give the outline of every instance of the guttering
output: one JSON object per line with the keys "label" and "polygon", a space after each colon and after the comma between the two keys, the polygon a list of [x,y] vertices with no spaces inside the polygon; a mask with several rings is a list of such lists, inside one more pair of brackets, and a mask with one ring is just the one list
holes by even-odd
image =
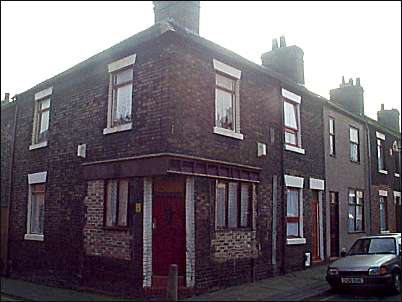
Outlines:
{"label": "guttering", "polygon": [[371,174],[372,166],[371,168],[372,163],[371,150],[370,133],[367,120],[366,119],[364,125],[365,123],[367,138],[367,151],[368,161],[368,165],[365,165],[366,169],[368,169],[368,182],[369,208],[368,206],[369,214],[369,218],[370,220],[368,226],[370,235],[372,232],[372,221],[371,217],[372,213],[371,191],[372,181]]}

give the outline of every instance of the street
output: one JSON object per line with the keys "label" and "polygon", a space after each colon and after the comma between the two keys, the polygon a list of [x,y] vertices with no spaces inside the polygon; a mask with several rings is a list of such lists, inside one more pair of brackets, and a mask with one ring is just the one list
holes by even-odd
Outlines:
{"label": "street", "polygon": [[352,291],[346,291],[336,292],[329,290],[321,294],[304,300],[305,301],[401,301],[401,295],[390,295],[385,291],[365,291],[364,293],[360,292]]}

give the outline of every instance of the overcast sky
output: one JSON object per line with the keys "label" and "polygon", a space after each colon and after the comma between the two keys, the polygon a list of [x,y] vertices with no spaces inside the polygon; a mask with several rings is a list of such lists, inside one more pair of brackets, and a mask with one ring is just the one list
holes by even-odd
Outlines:
{"label": "overcast sky", "polygon": [[[305,74],[306,88],[329,99],[329,90],[338,87],[344,74],[346,79],[360,77],[365,93],[365,109],[368,116],[375,118],[382,102],[386,109],[396,108],[401,112],[401,2],[256,2],[225,2],[201,1],[200,26],[200,35],[260,65],[260,55],[271,49],[272,39],[285,34],[287,45],[297,45],[304,50]],[[20,93],[101,51],[153,25],[154,21],[152,1],[100,2],[17,2],[1,1],[1,99],[6,91],[12,95]]]}

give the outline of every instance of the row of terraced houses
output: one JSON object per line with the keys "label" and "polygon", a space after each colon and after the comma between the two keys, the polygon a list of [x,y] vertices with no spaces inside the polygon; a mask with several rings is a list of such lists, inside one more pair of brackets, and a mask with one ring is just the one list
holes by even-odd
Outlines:
{"label": "row of terraced houses", "polygon": [[272,49],[261,56],[262,64],[256,64],[214,43],[199,36],[200,1],[154,1],[155,25],[12,98],[1,102],[1,252],[3,273],[21,278],[70,286],[91,287],[129,295],[153,295],[165,286],[170,264],[178,264],[180,293],[193,294],[268,277],[326,262],[351,245],[356,238],[365,234],[400,231],[401,196],[400,171],[401,139],[398,110],[380,108],[377,121],[365,116],[363,90],[359,79],[344,81],[325,98],[305,88],[303,50],[297,46],[287,46],[284,36],[273,40]]}

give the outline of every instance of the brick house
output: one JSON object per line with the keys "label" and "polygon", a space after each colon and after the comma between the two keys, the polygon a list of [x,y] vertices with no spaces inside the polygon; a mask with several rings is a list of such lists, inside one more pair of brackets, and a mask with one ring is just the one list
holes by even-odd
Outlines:
{"label": "brick house", "polygon": [[[165,285],[169,264],[177,263],[181,290],[198,292],[263,278],[284,272],[303,268],[305,253],[310,251],[313,263],[328,261],[328,218],[326,186],[325,120],[323,116],[327,100],[304,88],[303,51],[296,46],[286,46],[285,40],[273,41],[273,49],[262,55],[262,65],[255,64],[199,36],[199,1],[155,1],[155,25],[16,96],[16,100],[2,110],[2,140],[16,151],[2,151],[2,201],[4,183],[12,189],[4,195],[10,210],[8,269],[13,275],[48,280],[48,275],[55,275],[67,285],[84,285],[127,294],[154,294]],[[14,113],[17,125],[13,136],[7,128],[13,129]],[[3,164],[13,177],[3,175]]]}

